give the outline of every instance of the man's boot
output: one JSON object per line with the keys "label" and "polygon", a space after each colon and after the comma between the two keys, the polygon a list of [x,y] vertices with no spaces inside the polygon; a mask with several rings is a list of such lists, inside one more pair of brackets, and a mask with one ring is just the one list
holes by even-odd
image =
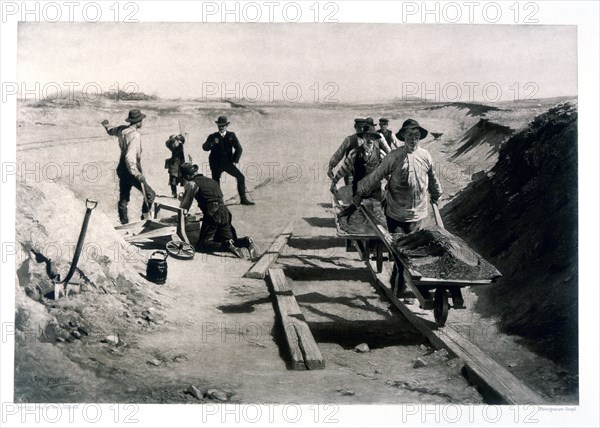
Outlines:
{"label": "man's boot", "polygon": [[245,180],[240,179],[239,181],[238,179],[238,192],[240,196],[240,201],[241,205],[255,205],[255,203],[249,200],[247,197],[246,193]]}
{"label": "man's boot", "polygon": [[118,213],[121,224],[125,225],[129,223],[128,216],[127,207],[127,203],[125,202],[119,201],[118,204]]}
{"label": "man's boot", "polygon": [[258,259],[260,255],[258,246],[257,246],[252,238],[249,238],[249,244],[248,251],[249,249],[250,258],[253,260]]}

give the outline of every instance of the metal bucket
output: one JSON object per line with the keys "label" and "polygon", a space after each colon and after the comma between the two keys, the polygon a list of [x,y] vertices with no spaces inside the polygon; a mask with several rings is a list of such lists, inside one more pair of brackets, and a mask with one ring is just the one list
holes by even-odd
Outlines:
{"label": "metal bucket", "polygon": [[165,284],[167,277],[167,272],[168,268],[166,258],[167,260],[168,255],[166,251],[159,250],[154,252],[150,257],[147,263],[146,277],[148,280],[157,284]]}

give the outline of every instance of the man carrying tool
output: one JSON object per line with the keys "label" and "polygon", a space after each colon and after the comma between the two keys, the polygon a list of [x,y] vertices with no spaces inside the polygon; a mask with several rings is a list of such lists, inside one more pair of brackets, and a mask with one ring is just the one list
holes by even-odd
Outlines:
{"label": "man carrying tool", "polygon": [[427,193],[430,194],[431,202],[436,205],[442,194],[442,188],[435,173],[431,156],[428,151],[418,146],[420,140],[427,136],[428,131],[418,125],[417,121],[408,118],[396,135],[400,141],[405,141],[404,146],[392,151],[373,172],[358,183],[357,193],[353,201],[354,206],[360,205],[362,198],[367,197],[379,186],[383,178],[388,177],[388,183],[385,199],[383,204],[387,222],[388,230],[392,233],[400,232],[409,233],[420,229],[422,221],[428,214]]}
{"label": "man carrying tool", "polygon": [[130,197],[131,188],[134,187],[141,191],[144,198],[144,202],[142,208],[142,219],[147,219],[155,198],[155,193],[146,180],[142,172],[141,161],[142,146],[141,137],[139,130],[142,126],[142,122],[146,115],[141,113],[139,109],[129,110],[129,115],[125,120],[130,124],[111,128],[110,129],[108,120],[102,121],[102,124],[109,135],[118,137],[120,151],[121,153],[119,163],[116,170],[119,180],[119,191],[118,212],[120,221],[123,225],[129,223],[127,207]]}
{"label": "man carrying tool", "polygon": [[229,251],[239,258],[246,259],[241,248],[247,248],[250,254],[250,259],[258,258],[258,249],[251,237],[238,238],[236,231],[232,224],[232,215],[225,205],[220,187],[216,181],[201,174],[197,174],[198,166],[190,163],[184,163],[181,167],[182,175],[187,181],[180,207],[185,210],[189,210],[195,198],[203,214],[203,219],[199,237],[196,247],[196,251],[209,253],[216,251]]}
{"label": "man carrying tool", "polygon": [[220,177],[224,171],[237,179],[237,188],[240,198],[241,205],[254,205],[256,204],[248,199],[246,193],[245,178],[243,174],[235,165],[239,163],[242,153],[242,147],[235,133],[227,130],[230,123],[225,116],[220,116],[215,122],[218,127],[218,132],[209,135],[202,147],[204,151],[210,151],[209,159],[209,163],[213,180],[220,184]]}
{"label": "man carrying tool", "polygon": [[171,157],[165,161],[165,166],[168,170],[169,178],[169,184],[173,198],[177,198],[177,185],[182,184],[182,178],[180,167],[185,161],[184,149],[185,137],[181,135],[171,135],[164,145],[171,151]]}

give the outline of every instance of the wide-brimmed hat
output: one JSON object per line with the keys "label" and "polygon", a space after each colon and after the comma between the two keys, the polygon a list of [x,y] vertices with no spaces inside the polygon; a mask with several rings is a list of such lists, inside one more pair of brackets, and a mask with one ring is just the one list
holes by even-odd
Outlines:
{"label": "wide-brimmed hat", "polygon": [[188,162],[181,164],[180,168],[182,175],[186,177],[191,176],[196,173],[199,169],[198,165],[189,163],[190,162]]}
{"label": "wide-brimmed hat", "polygon": [[366,118],[365,121],[366,125],[375,127],[374,119],[370,117]]}
{"label": "wide-brimmed hat", "polygon": [[419,129],[420,133],[420,139],[422,139],[426,137],[428,133],[427,129],[422,128],[417,121],[412,119],[407,119],[403,124],[401,129],[396,133],[396,137],[401,141],[405,141],[404,138],[404,134],[407,130],[416,128]]}
{"label": "wide-brimmed hat", "polygon": [[142,112],[138,109],[134,109],[129,111],[129,116],[124,120],[131,123],[133,123],[131,124],[137,123],[143,120],[146,116],[147,115],[140,113]]}
{"label": "wide-brimmed hat", "polygon": [[228,121],[226,116],[219,116],[217,120],[215,123],[220,126],[221,125],[227,125],[231,122]]}
{"label": "wide-brimmed hat", "polygon": [[368,136],[366,135],[370,135],[377,138],[381,138],[381,134],[379,134],[376,130],[374,126],[372,126],[368,125],[370,126],[365,126],[364,129],[363,135]]}

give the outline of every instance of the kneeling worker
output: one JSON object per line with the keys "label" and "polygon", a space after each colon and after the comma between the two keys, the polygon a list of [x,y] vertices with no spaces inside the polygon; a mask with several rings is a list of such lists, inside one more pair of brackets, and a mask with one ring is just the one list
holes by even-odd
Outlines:
{"label": "kneeling worker", "polygon": [[246,258],[241,248],[247,248],[252,259],[258,258],[258,249],[251,237],[238,238],[235,229],[232,225],[232,215],[224,204],[222,191],[216,181],[201,174],[197,174],[199,167],[186,162],[180,168],[182,175],[187,181],[180,205],[182,209],[189,210],[195,198],[203,214],[203,219],[199,237],[195,250],[200,252],[229,251],[240,258]]}

